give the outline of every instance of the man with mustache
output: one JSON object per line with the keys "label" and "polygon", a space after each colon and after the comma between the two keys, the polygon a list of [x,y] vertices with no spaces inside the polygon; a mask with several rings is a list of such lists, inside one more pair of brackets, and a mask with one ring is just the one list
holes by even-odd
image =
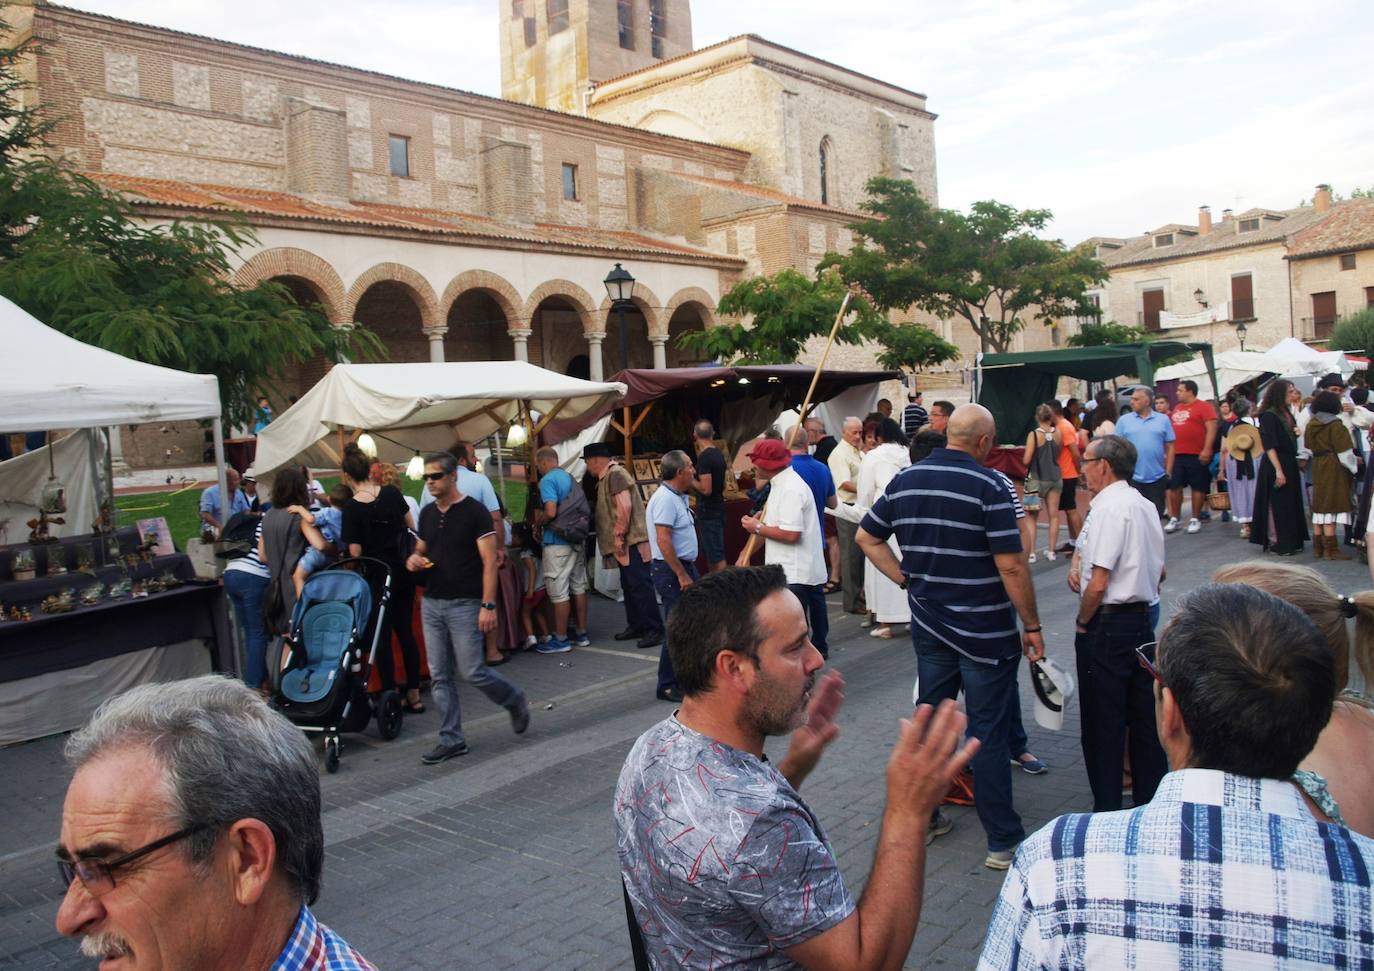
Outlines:
{"label": "man with mustache", "polygon": [[[921,910],[927,826],[934,809],[979,745],[973,740],[959,748],[966,722],[949,701],[936,711],[924,706],[902,724],[887,770],[887,802],[869,884],[857,904],[846,888],[819,821],[796,791],[838,732],[834,719],[843,701],[843,681],[835,671],[817,680],[823,660],[809,639],[806,616],[780,565],[726,569],[691,584],[668,616],[668,646],[684,698],[680,709],[637,739],[622,769],[614,805],[621,873],[643,955],[653,966],[696,968],[840,967],[857,970],[900,966],[909,952]],[[768,735],[792,734],[786,756],[775,765],[763,755]]]}
{"label": "man with mustache", "polygon": [[376,971],[357,951],[315,919],[309,907],[319,894],[323,856],[319,777],[313,749],[301,731],[271,709],[257,693],[235,679],[213,675],[167,684],[144,684],[103,704],[87,725],[68,740],[65,756],[75,771],[64,801],[57,863],[67,890],[56,917],[57,930],[80,941],[83,955],[101,960],[101,969],[197,969],[201,971]]}

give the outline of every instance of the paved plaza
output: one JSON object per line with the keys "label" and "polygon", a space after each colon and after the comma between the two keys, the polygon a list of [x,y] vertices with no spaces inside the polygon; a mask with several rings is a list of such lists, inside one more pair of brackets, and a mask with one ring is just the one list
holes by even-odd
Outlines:
{"label": "paved plaza", "polygon": [[[511,734],[507,715],[467,688],[462,696],[471,755],[429,768],[418,757],[434,742],[435,712],[407,719],[400,739],[384,744],[374,733],[347,738],[340,773],[323,776],[327,849],[323,892],[315,912],[382,969],[605,969],[631,966],[609,809],[619,769],[633,738],[672,709],[653,697],[657,651],[638,651],[609,637],[624,624],[620,606],[593,596],[594,647],[556,656],[520,655],[502,670],[527,689],[533,711],[532,727],[523,738]],[[914,665],[909,639],[871,639],[832,597],[832,660],[848,684],[839,737],[801,791],[826,826],[851,889],[857,897],[868,875],[884,803],[884,769],[899,718],[910,710]],[[52,926],[62,887],[52,862],[66,777],[60,758],[61,737],[0,750],[0,819],[0,966],[29,969],[90,967]],[[972,968],[1003,876],[981,866],[986,844],[972,809],[953,808],[956,829],[929,849],[925,905],[908,968]],[[1052,767],[1043,777],[1014,772],[1016,801],[1029,832],[1063,812],[1084,810],[1091,804],[1078,745],[1076,706],[1071,706],[1064,732],[1043,731],[1032,721],[1029,684],[1023,673],[1020,688],[1032,751]],[[1168,572],[1163,611],[1221,564],[1264,554],[1235,537],[1235,527],[1212,521],[1199,536],[1167,536]],[[1048,653],[1072,670],[1072,602],[1064,583],[1068,558],[1033,566]],[[1368,588],[1366,567],[1356,562],[1317,564],[1341,593]],[[769,753],[780,754],[786,742],[775,739]]]}

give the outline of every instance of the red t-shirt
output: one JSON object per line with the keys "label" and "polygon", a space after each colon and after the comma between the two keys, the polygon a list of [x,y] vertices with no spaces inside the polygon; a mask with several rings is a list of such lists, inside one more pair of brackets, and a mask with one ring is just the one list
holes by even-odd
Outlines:
{"label": "red t-shirt", "polygon": [[1176,453],[1180,455],[1199,455],[1206,444],[1206,422],[1217,419],[1217,413],[1211,404],[1201,399],[1195,399],[1191,404],[1176,404],[1171,413],[1176,440]]}

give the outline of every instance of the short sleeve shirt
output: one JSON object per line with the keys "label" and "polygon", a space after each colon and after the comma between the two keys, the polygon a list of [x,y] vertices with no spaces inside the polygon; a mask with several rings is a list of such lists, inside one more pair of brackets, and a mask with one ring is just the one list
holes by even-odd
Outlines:
{"label": "short sleeve shirt", "polygon": [[[469,469],[465,466],[459,465],[457,469],[457,486],[460,493],[478,500],[490,511],[495,512],[501,508],[490,480],[485,476]],[[419,506],[423,508],[433,502],[433,497],[426,488],[422,493]]]}
{"label": "short sleeve shirt", "polygon": [[237,513],[250,511],[250,504],[245,494],[240,490],[235,490],[230,506],[228,516],[222,515],[222,504],[220,500],[219,484],[208,487],[202,493],[199,504],[199,512],[208,513],[223,526],[229,519]]}
{"label": "short sleeve shirt", "polygon": [[408,508],[400,491],[393,486],[381,486],[375,500],[365,503],[352,498],[342,507],[341,528],[341,543],[360,545],[363,555],[380,559],[398,569],[402,558],[402,536],[406,529],[405,518]]}
{"label": "short sleeve shirt", "polygon": [[824,534],[825,511],[828,497],[836,494],[833,478],[828,467],[809,455],[793,454],[792,459],[792,468],[806,483],[812,492],[817,509],[821,529]]}
{"label": "short sleeve shirt", "polygon": [[1166,475],[1165,464],[1166,445],[1176,439],[1174,427],[1169,417],[1151,410],[1145,418],[1134,412],[1123,415],[1117,421],[1116,434],[1130,441],[1137,451],[1137,461],[1132,480],[1145,484],[1154,482]]}
{"label": "short sleeve shirt", "polygon": [[771,538],[765,538],[765,563],[782,565],[789,584],[812,586],[824,583],[827,577],[823,551],[824,541],[817,519],[813,490],[793,467],[780,470],[770,481],[770,495],[761,521],[767,525],[802,534],[795,543],[787,543]]}
{"label": "short sleeve shirt", "polygon": [[614,809],[621,874],[645,938],[646,948],[659,967],[765,969],[799,968],[782,951],[810,939],[846,919],[856,909],[819,821],[773,764],[691,730],[672,716],[657,724],[639,738],[626,759],[616,791]]}
{"label": "short sleeve shirt", "polygon": [[686,496],[678,493],[665,483],[661,483],[647,504],[646,517],[652,558],[657,560],[664,559],[658,539],[657,526],[661,525],[670,527],[674,552],[682,563],[693,562],[699,557],[695,527]]}
{"label": "short sleeve shirt", "polygon": [[700,452],[694,464],[698,475],[707,474],[712,475],[712,486],[709,494],[699,494],[698,511],[701,516],[722,516],[724,512],[724,500],[723,495],[726,477],[726,467],[723,454],[716,447],[708,447]]}
{"label": "short sleeve shirt", "polygon": [[1077,440],[1077,431],[1073,423],[1064,418],[1055,423],[1060,434],[1062,445],[1058,455],[1058,459],[1062,479],[1076,479],[1079,475],[1079,470],[1074,461],[1069,445]]}
{"label": "short sleeve shirt", "polygon": [[[570,495],[575,485],[570,474],[560,468],[555,468],[540,479],[539,490],[541,503],[560,503]],[[569,545],[567,540],[546,529],[543,534],[543,545]]]}
{"label": "short sleeve shirt", "polygon": [[1176,453],[1180,455],[1199,455],[1207,443],[1206,434],[1206,423],[1217,419],[1216,411],[1210,403],[1197,398],[1190,404],[1176,404],[1170,415],[1176,439]]}
{"label": "short sleeve shirt", "polygon": [[423,508],[418,526],[419,535],[426,545],[426,555],[434,565],[422,574],[425,585],[425,597],[432,599],[480,599],[483,592],[483,567],[478,540],[495,532],[489,511],[472,496],[464,496],[446,510],[441,510],[437,502]]}

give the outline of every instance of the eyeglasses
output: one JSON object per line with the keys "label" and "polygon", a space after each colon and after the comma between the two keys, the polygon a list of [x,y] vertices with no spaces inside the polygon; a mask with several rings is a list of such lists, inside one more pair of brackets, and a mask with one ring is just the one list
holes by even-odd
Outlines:
{"label": "eyeglasses", "polygon": [[423,478],[428,481],[438,481],[446,477],[449,473],[439,471],[441,472],[434,472],[424,473]]}
{"label": "eyeglasses", "polygon": [[1082,459],[1082,464],[1086,465],[1094,462],[1105,461],[1104,457],[1090,457]]}
{"label": "eyeglasses", "polygon": [[90,895],[97,896],[108,892],[115,887],[114,872],[140,858],[210,827],[204,824],[196,824],[173,833],[110,861],[96,859],[58,860],[57,864],[64,886],[69,888],[75,879],[80,879]]}
{"label": "eyeglasses", "polygon": [[1161,686],[1165,686],[1165,682],[1160,674],[1156,664],[1156,657],[1158,640],[1139,645],[1134,651],[1140,664]]}

